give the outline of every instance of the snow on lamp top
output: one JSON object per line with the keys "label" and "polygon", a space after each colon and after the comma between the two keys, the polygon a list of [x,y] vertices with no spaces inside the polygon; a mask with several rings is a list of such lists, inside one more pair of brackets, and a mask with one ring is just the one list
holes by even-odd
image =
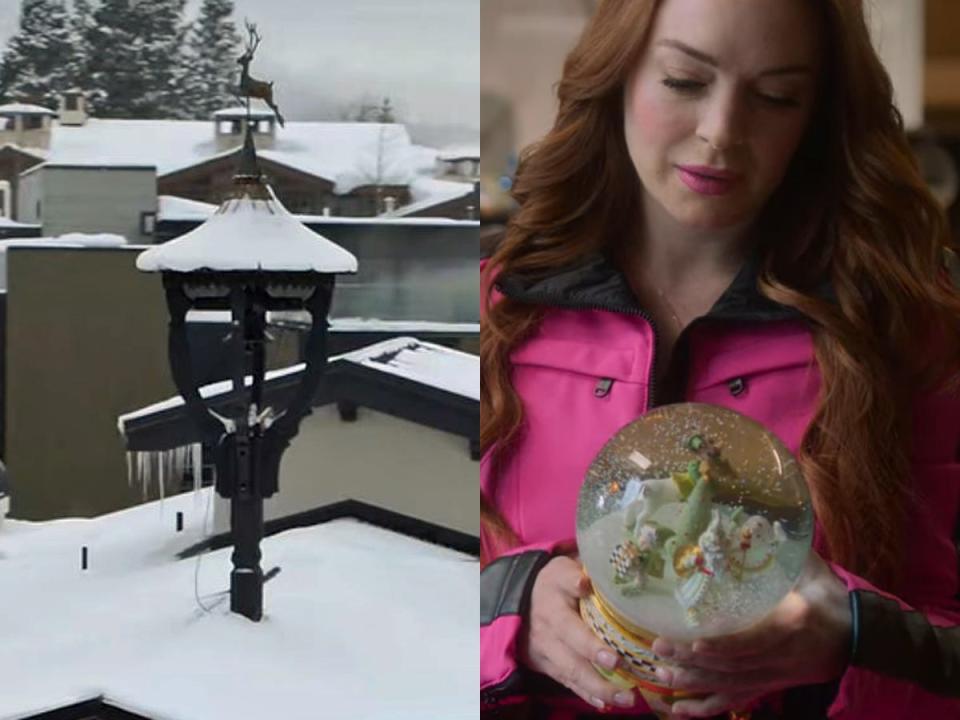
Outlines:
{"label": "snow on lamp top", "polygon": [[[753,623],[770,611],[794,585],[806,561],[812,539],[813,519],[809,493],[796,461],[781,442],[759,424],[731,410],[710,405],[686,403],[657,408],[620,430],[603,448],[589,468],[578,499],[577,538],[581,557],[598,599],[597,612],[640,637],[663,636],[683,640],[734,632]],[[595,631],[610,625],[598,614]]]}
{"label": "snow on lamp top", "polygon": [[247,22],[248,40],[245,51],[238,61],[243,69],[237,90],[239,96],[247,98],[246,108],[247,126],[234,183],[234,192],[205,223],[177,239],[146,251],[138,256],[136,264],[141,271],[202,272],[312,272],[329,274],[357,272],[357,260],[353,255],[331,241],[313,232],[297,220],[285,209],[264,179],[258,163],[251,125],[253,117],[251,101],[258,98],[268,105],[282,127],[284,120],[273,100],[272,83],[254,79],[248,69],[261,39],[255,25]]}
{"label": "snow on lamp top", "polygon": [[357,271],[357,260],[353,255],[333,242],[312,231],[296,219],[284,208],[269,186],[263,186],[267,192],[261,196],[244,193],[225,201],[206,222],[181,237],[141,253],[135,262],[139,270],[151,272],[162,271],[186,272],[203,271],[310,271],[320,273],[352,273]]}

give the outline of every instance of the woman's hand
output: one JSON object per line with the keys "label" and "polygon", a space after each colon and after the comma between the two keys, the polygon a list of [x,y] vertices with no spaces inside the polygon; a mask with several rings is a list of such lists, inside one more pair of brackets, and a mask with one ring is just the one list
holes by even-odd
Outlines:
{"label": "woman's hand", "polygon": [[598,709],[604,709],[609,706],[632,707],[635,701],[634,693],[617,687],[603,678],[590,663],[594,663],[611,671],[617,664],[617,655],[602,641],[593,634],[582,620],[578,610],[579,599],[590,594],[590,584],[579,563],[569,557],[557,556],[548,562],[538,574],[533,586],[529,611],[521,638],[521,656],[527,666],[556,680]]}
{"label": "woman's hand", "polygon": [[847,589],[817,554],[812,552],[807,567],[796,588],[761,622],[741,632],[721,637],[697,640],[692,645],[659,638],[653,645],[654,652],[680,666],[675,669],[661,669],[658,673],[661,682],[669,687],[702,694],[703,698],[678,701],[670,708],[657,706],[656,710],[670,712],[673,717],[707,717],[729,710],[745,709],[754,700],[768,693],[788,687],[831,681],[842,675],[849,657],[852,625]]}

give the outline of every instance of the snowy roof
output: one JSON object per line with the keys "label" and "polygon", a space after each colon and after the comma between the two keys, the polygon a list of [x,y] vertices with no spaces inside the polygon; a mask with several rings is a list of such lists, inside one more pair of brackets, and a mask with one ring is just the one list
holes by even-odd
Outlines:
{"label": "snowy roof", "polygon": [[143,271],[166,271],[190,272],[206,269],[218,271],[254,270],[277,271],[310,271],[322,273],[338,273],[357,272],[357,259],[338,245],[309,229],[288,213],[271,189],[267,187],[270,198],[261,200],[245,196],[227,200],[205,223],[176,239],[150,249],[138,256],[137,267]]}
{"label": "snowy roof", "polygon": [[30,224],[18,222],[4,216],[0,216],[0,228],[38,228],[42,226],[39,224]]}
{"label": "snowy roof", "polygon": [[[371,345],[361,349],[329,358],[328,364],[344,361],[382,372],[478,401],[480,392],[479,357],[412,337],[398,337]],[[118,417],[118,430],[123,436],[127,424],[134,420],[185,405],[182,398],[178,395],[127,413]],[[205,399],[228,394],[232,391],[232,381],[227,380],[203,386],[200,390],[201,397]],[[267,382],[302,372],[306,366],[302,363],[267,372],[264,377]],[[252,384],[251,376],[245,376],[245,386]]]}
{"label": "snowy roof", "polygon": [[[397,216],[410,205],[398,209],[397,213],[389,216],[361,217],[341,216],[305,215],[297,214],[292,216],[301,223],[315,225],[331,224],[366,225],[428,225],[437,226],[460,225],[479,227],[479,220],[459,220],[442,217],[420,217],[410,218]],[[174,196],[165,195],[158,198],[158,220],[177,221],[203,221],[215,213],[219,206]],[[428,195],[421,203],[426,207],[460,196],[464,183],[428,180],[430,187],[436,188],[441,194],[436,200]],[[421,178],[414,183],[421,187]],[[458,186],[450,189],[444,186]],[[258,150],[258,156],[263,154]]]}
{"label": "snowy roof", "polygon": [[[353,333],[389,333],[395,336],[422,333],[447,333],[465,335],[479,334],[479,323],[469,323],[397,320],[383,320],[375,318],[345,317],[345,318],[328,318],[330,332]],[[193,309],[187,312],[187,322],[229,324],[233,318],[230,310],[197,310]],[[302,311],[272,311],[267,313],[267,323],[293,322],[305,325],[309,324],[309,313]]]}
{"label": "snowy roof", "polygon": [[403,334],[423,332],[443,332],[469,334],[479,333],[479,323],[455,323],[426,321],[384,320],[373,318],[343,317],[345,318],[329,318],[331,332],[393,332],[399,334]]}
{"label": "snowy roof", "polygon": [[[118,417],[118,430],[122,436],[125,431],[126,424],[139,418],[150,416],[163,411],[183,406],[184,402],[182,396],[178,395],[167,399],[124,414]],[[203,386],[199,389],[200,395],[204,399],[226,394],[232,391],[232,380],[225,380]],[[306,366],[303,362],[292,366],[265,372],[265,382],[302,372]],[[252,376],[247,375],[245,379],[245,386],[250,386],[252,382]]]}
{"label": "snowy roof", "polygon": [[[288,122],[284,128],[278,128],[272,149],[258,149],[258,156],[333,182],[335,192],[344,194],[359,186],[376,184],[378,176],[382,185],[407,185],[413,177],[412,162],[421,152],[414,152],[406,128],[396,124],[301,122]],[[54,164],[80,166],[155,166],[159,177],[182,170],[214,158],[229,155],[240,149],[243,137],[237,134],[235,147],[222,151],[217,148],[214,122],[205,121],[101,119],[91,118],[82,126],[55,125],[51,132],[50,149],[42,152],[47,161]]]}
{"label": "snowy roof", "polygon": [[16,239],[0,240],[0,292],[5,292],[7,288],[7,262],[6,251],[11,248],[39,248],[48,249],[53,248],[64,249],[122,247],[127,245],[127,241],[123,236],[112,234],[99,234],[70,233],[59,236],[51,237],[40,237],[25,239]]}
{"label": "snowy roof", "polygon": [[474,159],[479,160],[481,156],[480,145],[457,145],[444,148],[438,153],[439,159],[449,161],[465,159]]}
{"label": "snowy roof", "polygon": [[193,219],[204,220],[216,212],[219,206],[213,204],[169,195],[159,195],[157,219],[176,219],[180,220]]}
{"label": "snowy roof", "polygon": [[47,115],[56,116],[57,113],[47,108],[38,105],[21,103],[10,103],[8,104],[0,105],[0,115],[24,114],[41,115]]}
{"label": "snowy roof", "polygon": [[422,384],[429,385],[469,398],[480,400],[480,368],[478,356],[408,337],[398,337],[342,355],[342,359],[382,372],[402,377]]}
{"label": "snowy roof", "polygon": [[[242,106],[235,106],[237,107],[225,108],[214,112],[213,116],[219,118],[226,117],[231,118],[243,118],[247,116],[248,112],[246,107]],[[251,118],[256,118],[260,119],[274,117],[276,114],[271,108],[265,107],[251,107],[249,114]]]}
{"label": "snowy roof", "polygon": [[[19,578],[16,592],[0,593],[0,672],[3,682],[0,720],[12,720],[101,696],[113,706],[163,720],[282,718],[286,720],[313,720],[317,717],[404,720],[477,718],[479,710],[475,686],[480,664],[476,621],[480,573],[473,557],[348,519],[275,534],[263,540],[263,568],[281,567],[281,572],[264,587],[264,621],[255,624],[228,611],[230,547],[190,559],[177,559],[177,553],[203,540],[212,504],[211,488],[194,495],[186,494],[90,520],[76,519],[34,523],[7,519],[0,529],[0,569],[5,577]],[[80,571],[80,547],[89,547],[89,570]],[[175,533],[175,513],[184,512],[184,531]]]}
{"label": "snowy roof", "polygon": [[400,217],[470,195],[474,192],[474,184],[422,177],[414,180],[410,187],[413,202],[396,209],[389,217]]}

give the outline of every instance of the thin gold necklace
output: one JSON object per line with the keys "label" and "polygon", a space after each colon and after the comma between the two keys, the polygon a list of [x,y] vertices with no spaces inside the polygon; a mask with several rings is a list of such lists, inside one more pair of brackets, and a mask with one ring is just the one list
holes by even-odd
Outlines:
{"label": "thin gold necklace", "polygon": [[682,331],[685,326],[674,307],[665,294],[656,284],[654,287],[660,300],[663,302],[672,318],[677,325],[678,329]]}

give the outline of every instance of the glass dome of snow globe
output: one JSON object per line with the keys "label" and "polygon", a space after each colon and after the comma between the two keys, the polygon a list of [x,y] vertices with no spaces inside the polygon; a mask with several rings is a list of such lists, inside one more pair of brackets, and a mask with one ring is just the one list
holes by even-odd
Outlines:
{"label": "glass dome of snow globe", "polygon": [[620,430],[601,450],[588,470],[579,495],[576,522],[580,555],[594,592],[581,602],[581,614],[589,626],[621,655],[631,672],[619,671],[620,684],[657,691],[655,669],[664,663],[649,650],[653,639],[660,636],[682,641],[737,632],[761,619],[791,590],[805,565],[813,534],[813,515],[809,493],[796,460],[780,440],[755,421],[726,408],[703,404],[685,403],[656,408]]}

